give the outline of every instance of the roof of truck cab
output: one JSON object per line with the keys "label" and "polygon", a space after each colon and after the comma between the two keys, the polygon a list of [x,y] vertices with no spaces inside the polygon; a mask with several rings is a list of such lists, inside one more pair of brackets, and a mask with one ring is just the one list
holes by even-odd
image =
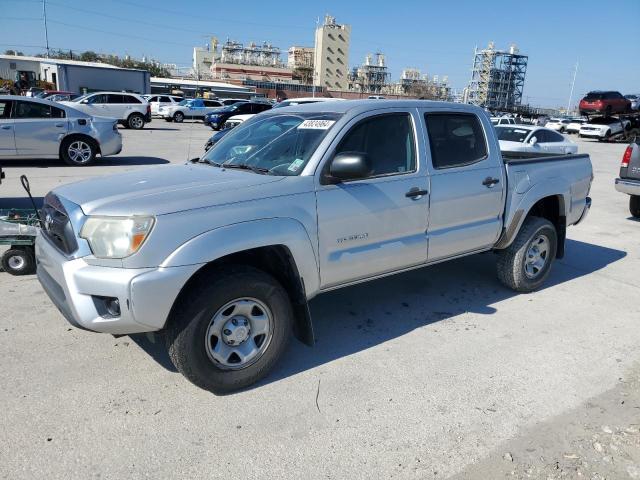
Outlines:
{"label": "roof of truck cab", "polygon": [[382,100],[378,99],[372,100],[367,99],[365,100],[353,100],[332,102],[330,101],[301,104],[278,108],[273,110],[274,114],[280,112],[290,112],[311,113],[315,112],[348,113],[356,114],[372,110],[377,110],[387,108],[419,108],[472,111],[485,114],[484,110],[479,107],[468,104],[464,104],[449,102],[422,100]]}

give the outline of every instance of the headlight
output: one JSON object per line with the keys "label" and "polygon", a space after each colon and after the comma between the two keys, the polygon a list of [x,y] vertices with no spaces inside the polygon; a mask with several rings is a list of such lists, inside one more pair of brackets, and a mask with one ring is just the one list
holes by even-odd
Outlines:
{"label": "headlight", "polygon": [[104,217],[94,216],[88,218],[81,229],[80,237],[87,240],[94,255],[100,258],[125,258],[138,251],[146,239],[154,224],[154,217]]}

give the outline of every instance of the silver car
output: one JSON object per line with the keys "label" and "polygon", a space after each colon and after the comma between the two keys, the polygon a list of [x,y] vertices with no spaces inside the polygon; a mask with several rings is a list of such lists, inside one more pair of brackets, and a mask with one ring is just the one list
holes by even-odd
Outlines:
{"label": "silver car", "polygon": [[68,106],[46,100],[16,96],[0,96],[0,160],[9,159],[58,158],[73,166],[85,166],[91,164],[98,154],[105,156],[118,154],[122,148],[122,139],[115,119],[96,117],[83,113]]}

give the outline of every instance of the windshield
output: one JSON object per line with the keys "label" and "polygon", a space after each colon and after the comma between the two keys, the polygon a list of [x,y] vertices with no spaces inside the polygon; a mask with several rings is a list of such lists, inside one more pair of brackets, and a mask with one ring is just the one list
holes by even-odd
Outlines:
{"label": "windshield", "polygon": [[230,168],[248,167],[260,172],[274,175],[287,176],[299,175],[324,137],[339,118],[340,114],[326,113],[293,113],[255,117],[234,128],[202,158],[213,165],[224,165]]}
{"label": "windshield", "polygon": [[584,100],[588,101],[601,100],[604,98],[604,94],[602,93],[597,93],[592,92],[588,93],[584,99]]}
{"label": "windshield", "polygon": [[517,142],[522,143],[530,132],[530,130],[514,127],[500,127],[496,129],[498,135],[498,139],[505,141]]}
{"label": "windshield", "polygon": [[183,106],[189,105],[191,102],[191,100],[189,100],[185,99],[181,101],[178,104],[178,105]]}

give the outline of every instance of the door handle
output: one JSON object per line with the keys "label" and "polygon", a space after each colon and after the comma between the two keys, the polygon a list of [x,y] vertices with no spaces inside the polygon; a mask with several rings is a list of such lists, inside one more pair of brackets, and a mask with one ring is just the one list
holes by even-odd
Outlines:
{"label": "door handle", "polygon": [[64,124],[62,123],[57,123],[56,122],[55,127],[61,128],[64,127]]}
{"label": "door handle", "polygon": [[490,177],[488,177],[481,183],[489,188],[491,188],[498,183],[499,183],[500,180],[496,178]]}
{"label": "door handle", "polygon": [[417,187],[413,187],[406,193],[405,194],[406,197],[411,199],[416,200],[420,198],[424,195],[428,194],[428,190],[422,190]]}
{"label": "door handle", "polygon": [[4,125],[0,128],[4,130],[9,130],[11,129],[11,125]]}

